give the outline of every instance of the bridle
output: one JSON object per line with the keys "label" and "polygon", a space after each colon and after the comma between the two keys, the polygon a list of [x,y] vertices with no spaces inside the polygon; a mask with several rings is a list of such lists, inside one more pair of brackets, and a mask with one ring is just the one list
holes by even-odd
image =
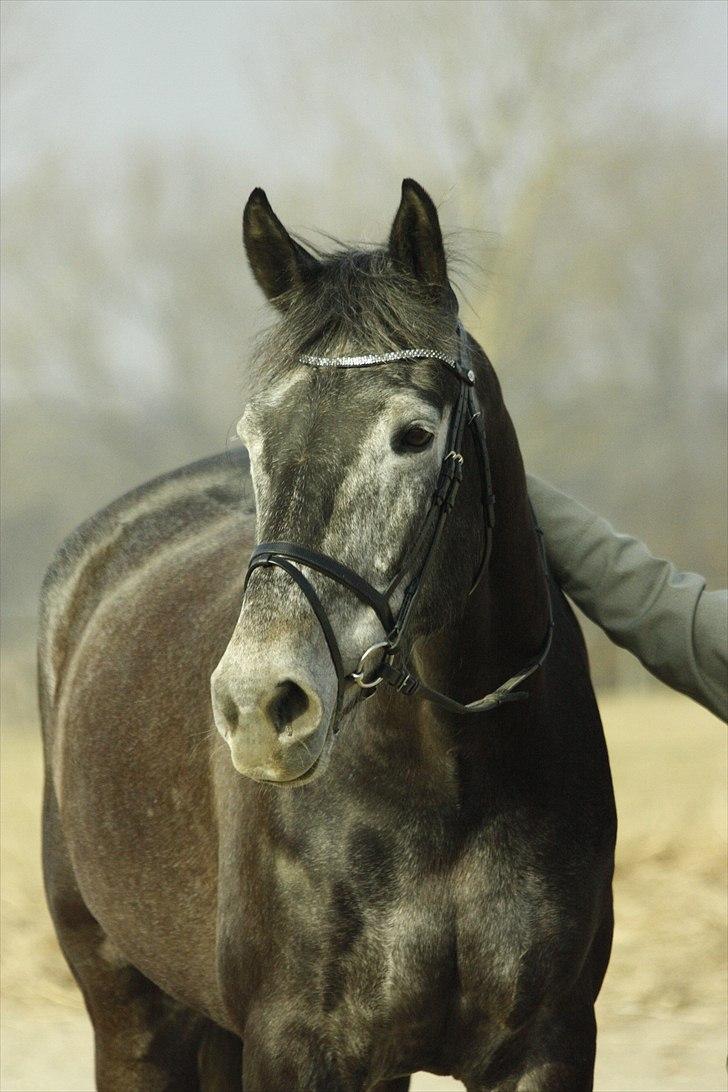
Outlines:
{"label": "bridle", "polygon": [[[548,597],[549,615],[547,633],[538,655],[493,692],[471,703],[463,704],[423,683],[406,662],[401,644],[414,606],[433,559],[448,516],[453,507],[463,475],[463,441],[467,427],[471,429],[479,464],[485,528],[484,550],[469,594],[478,586],[490,559],[495,521],[495,499],[483,417],[478,402],[467,334],[458,322],[459,351],[457,359],[434,350],[416,348],[379,354],[350,357],[300,356],[299,362],[310,367],[343,369],[368,367],[409,360],[435,360],[450,370],[459,381],[458,394],[450,418],[447,443],[432,500],[416,540],[399,571],[381,592],[350,568],[330,556],[295,543],[283,541],[260,542],[253,550],[246,575],[244,591],[255,569],[275,566],[287,574],[302,591],[321,626],[337,676],[337,698],[333,731],[338,729],[346,686],[351,681],[360,687],[359,699],[369,695],[383,682],[409,697],[416,695],[454,714],[484,713],[505,703],[528,698],[528,692],[516,689],[544,663],[551,645],[554,622],[543,535],[534,517]],[[299,566],[318,572],[343,585],[374,611],[387,637],[363,651],[356,670],[346,675],[336,636],[319,596]],[[407,576],[401,603],[395,617],[390,600]]]}

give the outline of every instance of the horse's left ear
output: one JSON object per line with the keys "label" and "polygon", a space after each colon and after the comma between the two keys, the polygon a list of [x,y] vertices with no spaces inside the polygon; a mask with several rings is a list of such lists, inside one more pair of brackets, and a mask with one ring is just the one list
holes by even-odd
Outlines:
{"label": "horse's left ear", "polygon": [[446,257],[437,210],[428,193],[414,179],[405,179],[402,184],[402,198],[391,229],[389,240],[389,249],[393,262],[425,285],[440,299],[457,308],[457,302],[448,278]]}

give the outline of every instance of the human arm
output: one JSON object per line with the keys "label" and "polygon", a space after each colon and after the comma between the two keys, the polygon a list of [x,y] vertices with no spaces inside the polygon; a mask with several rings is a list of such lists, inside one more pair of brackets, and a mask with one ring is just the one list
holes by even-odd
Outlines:
{"label": "human arm", "polygon": [[545,481],[528,475],[528,489],[544,538],[549,565],[558,583],[587,616],[601,627],[616,644],[631,651],[654,676],[708,708],[716,715],[728,721],[728,590],[707,591],[705,579],[697,573],[679,571],[671,562],[653,556],[643,542],[631,536],[616,532],[607,521]]}

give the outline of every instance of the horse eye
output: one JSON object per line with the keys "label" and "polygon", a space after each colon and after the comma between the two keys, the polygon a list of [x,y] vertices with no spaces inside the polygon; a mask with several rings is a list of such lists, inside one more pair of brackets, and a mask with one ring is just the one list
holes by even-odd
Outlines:
{"label": "horse eye", "polygon": [[433,433],[421,426],[414,425],[407,429],[401,436],[400,442],[402,447],[411,450],[422,450],[429,446],[434,438]]}

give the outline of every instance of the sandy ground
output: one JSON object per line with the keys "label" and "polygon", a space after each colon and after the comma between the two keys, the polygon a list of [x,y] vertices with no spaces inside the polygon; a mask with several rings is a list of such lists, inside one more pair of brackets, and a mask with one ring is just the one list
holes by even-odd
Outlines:
{"label": "sandy ground", "polygon": [[[620,814],[620,840],[616,881],[617,922],[612,963],[598,1004],[599,1034],[596,1087],[601,1092],[704,1092],[724,1092],[726,1083],[726,940],[725,783],[728,737],[723,726],[692,703],[674,696],[649,694],[602,701]],[[2,804],[2,1025],[0,1089],[30,1092],[70,1092],[93,1089],[92,1037],[81,999],[59,953],[44,904],[39,871],[39,828],[40,756],[35,729],[9,725],[3,733]],[[457,1082],[419,1073],[412,1081],[413,1092],[442,1092],[463,1087]]]}

